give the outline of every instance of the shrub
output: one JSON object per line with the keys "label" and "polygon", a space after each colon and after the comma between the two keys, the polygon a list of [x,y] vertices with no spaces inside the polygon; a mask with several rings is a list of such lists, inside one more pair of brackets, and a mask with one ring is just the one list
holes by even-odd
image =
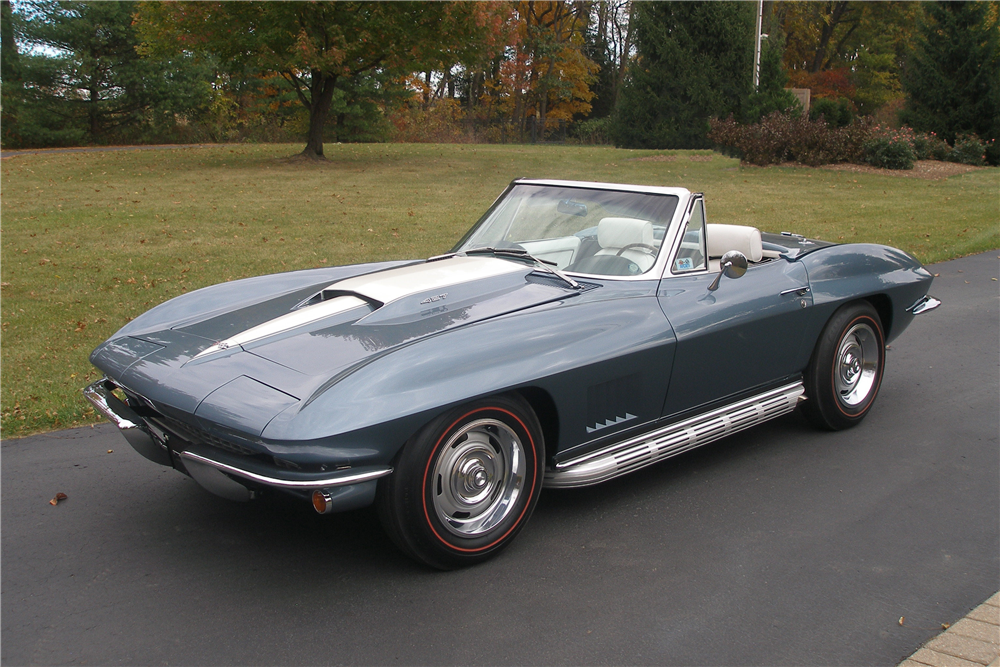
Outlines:
{"label": "shrub", "polygon": [[613,143],[610,138],[612,127],[612,117],[605,117],[586,120],[576,124],[572,131],[573,136],[580,144],[589,145],[609,145]]}
{"label": "shrub", "polygon": [[913,146],[906,138],[893,133],[884,133],[875,136],[864,143],[864,158],[867,163],[878,168],[905,170],[912,169],[917,156]]}
{"label": "shrub", "polygon": [[726,153],[734,155],[749,163],[764,166],[790,160],[813,166],[831,163],[860,160],[862,155],[862,145],[872,132],[872,123],[866,119],[859,119],[847,127],[831,128],[823,120],[812,120],[783,113],[775,112],[764,117],[760,122],[748,125],[740,125],[732,118],[712,121],[708,137]]}
{"label": "shrub", "polygon": [[956,138],[955,145],[946,159],[951,162],[977,166],[982,166],[986,164],[986,153],[987,147],[975,134],[970,135],[960,135]]}
{"label": "shrub", "polygon": [[992,139],[986,143],[985,155],[987,164],[991,166],[1000,166],[1000,143],[996,139]]}
{"label": "shrub", "polygon": [[915,152],[917,160],[945,160],[951,151],[951,147],[933,132],[926,134],[914,134],[911,142]]}
{"label": "shrub", "polygon": [[821,98],[812,103],[809,115],[810,120],[818,120],[822,117],[829,127],[846,127],[852,123],[855,117],[852,103],[845,98],[833,99]]}

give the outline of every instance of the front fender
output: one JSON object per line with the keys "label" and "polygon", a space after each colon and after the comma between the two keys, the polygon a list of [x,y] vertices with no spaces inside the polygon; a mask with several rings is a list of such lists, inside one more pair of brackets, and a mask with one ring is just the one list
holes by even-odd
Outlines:
{"label": "front fender", "polygon": [[568,299],[444,332],[388,352],[347,373],[299,408],[287,410],[269,423],[262,436],[273,440],[308,440],[332,436],[391,422],[401,424],[391,447],[400,447],[418,426],[451,406],[484,396],[529,386],[541,388],[556,400],[561,433],[568,433],[559,450],[586,439],[588,388],[619,378],[630,378],[631,413],[640,421],[658,418],[673,356],[665,349],[675,342],[673,332],[656,303],[654,285],[644,297],[606,300]]}

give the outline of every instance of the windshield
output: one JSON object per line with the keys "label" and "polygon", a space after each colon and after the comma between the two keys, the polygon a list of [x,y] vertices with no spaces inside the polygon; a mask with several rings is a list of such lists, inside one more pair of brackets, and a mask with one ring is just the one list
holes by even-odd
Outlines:
{"label": "windshield", "polygon": [[563,271],[594,275],[619,276],[641,275],[653,267],[678,201],[676,196],[553,186],[517,184],[504,196],[454,250],[460,252],[483,247],[521,249]]}

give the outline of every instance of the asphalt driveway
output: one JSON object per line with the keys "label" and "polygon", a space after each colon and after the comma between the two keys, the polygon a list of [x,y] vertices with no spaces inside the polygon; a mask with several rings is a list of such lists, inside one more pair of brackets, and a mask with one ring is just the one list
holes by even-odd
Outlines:
{"label": "asphalt driveway", "polygon": [[[239,505],[211,496],[186,477],[141,459],[109,424],[2,442],[2,664],[468,664],[893,665],[996,591],[1000,580],[1000,376],[998,252],[938,264],[932,293],[944,302],[892,344],[879,401],[861,427],[842,433],[818,433],[795,414],[589,490],[546,491],[529,526],[503,555],[481,566],[453,573],[431,572],[395,552],[370,510],[327,517],[280,498]],[[59,491],[69,498],[53,508],[47,502]]]}

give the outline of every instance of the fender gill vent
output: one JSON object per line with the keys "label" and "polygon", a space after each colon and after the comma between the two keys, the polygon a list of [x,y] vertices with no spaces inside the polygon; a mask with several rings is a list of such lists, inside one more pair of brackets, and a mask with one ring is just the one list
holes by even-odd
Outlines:
{"label": "fender gill vent", "polygon": [[638,417],[628,410],[634,407],[634,399],[642,390],[642,375],[637,373],[627,376],[619,377],[606,382],[589,387],[587,393],[586,430],[588,434],[633,420]]}

